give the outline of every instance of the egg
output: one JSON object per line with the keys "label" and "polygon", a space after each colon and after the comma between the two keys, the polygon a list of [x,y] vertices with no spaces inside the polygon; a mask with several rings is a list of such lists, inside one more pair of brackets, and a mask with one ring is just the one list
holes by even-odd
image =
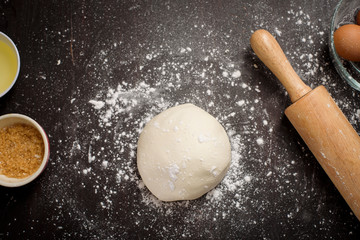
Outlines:
{"label": "egg", "polygon": [[340,27],[334,32],[334,44],[336,51],[338,55],[347,60],[352,61],[356,61],[356,62],[360,61],[360,26],[358,25],[352,24],[348,24]]}

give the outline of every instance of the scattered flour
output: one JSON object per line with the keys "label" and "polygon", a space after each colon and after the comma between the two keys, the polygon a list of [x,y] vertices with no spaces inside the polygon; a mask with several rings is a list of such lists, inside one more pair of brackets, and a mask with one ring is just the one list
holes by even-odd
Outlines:
{"label": "scattered flour", "polygon": [[[217,31],[211,26],[200,22],[193,28],[205,38],[203,43],[172,42],[173,37],[159,44],[136,38],[139,43],[126,43],[117,39],[108,39],[109,46],[101,45],[93,49],[94,54],[86,66],[88,74],[83,77],[97,83],[83,90],[83,86],[79,87],[68,100],[74,118],[67,122],[66,137],[57,141],[69,149],[68,153],[59,153],[54,165],[63,166],[57,170],[65,172],[61,157],[72,159],[67,168],[76,174],[73,179],[58,179],[59,185],[47,186],[49,191],[56,189],[57,195],[48,202],[57,209],[59,222],[67,217],[82,224],[84,235],[95,239],[95,235],[110,238],[109,231],[116,235],[120,231],[123,238],[132,238],[124,234],[131,231],[116,221],[122,215],[137,229],[150,232],[156,230],[159,240],[174,233],[181,233],[183,238],[211,238],[211,231],[197,228],[200,222],[205,222],[215,229],[222,225],[241,233],[273,225],[273,218],[279,220],[281,225],[291,230],[297,218],[309,222],[313,219],[319,219],[318,223],[310,228],[327,234],[326,226],[332,226],[331,216],[339,212],[325,212],[322,199],[314,202],[320,194],[312,186],[317,183],[314,176],[305,176],[302,171],[310,165],[311,156],[303,143],[283,139],[284,109],[289,103],[287,95],[282,88],[276,88],[276,83],[268,83],[275,78],[254,82],[253,74],[264,76],[265,67],[249,51],[248,44],[241,45],[246,51],[239,48],[239,39],[232,30]],[[155,198],[147,189],[137,173],[136,160],[137,139],[145,124],[157,114],[170,107],[187,102],[191,102],[204,109],[217,118],[229,134],[232,150],[232,161],[228,173],[219,185],[198,200],[166,203]],[[284,48],[288,58],[302,79],[312,87],[321,84],[337,89],[339,79],[334,79],[328,74],[329,64],[324,57],[323,49],[326,44],[324,24],[320,19],[314,19],[301,8],[294,8],[276,19],[273,14],[267,15],[272,20],[264,23],[259,14],[249,15],[256,26],[271,29]],[[352,124],[358,124],[360,112],[346,98],[336,100],[349,116]],[[94,203],[91,207],[96,211],[96,217],[88,213],[83,199],[74,199],[78,194],[91,198]],[[298,36],[296,31],[287,34],[284,26],[290,24],[307,32],[309,36]],[[279,237],[263,231],[257,234],[259,239],[269,239]],[[170,166],[169,171],[172,181],[176,181],[178,166]],[[73,193],[72,184],[77,184],[84,189],[79,193]],[[313,203],[317,208],[310,215],[307,208]],[[283,208],[283,203],[293,203],[292,208]],[[153,29],[167,29],[165,25],[156,25]],[[293,160],[291,151],[298,153],[298,159]],[[129,52],[126,47],[133,44],[130,48],[142,50]],[[136,11],[140,6],[132,6],[128,11]],[[121,79],[117,79],[116,70],[121,71]],[[245,62],[239,55],[249,55]],[[292,190],[303,186],[301,193]],[[209,140],[200,135],[199,141]],[[342,89],[332,92],[341,94]],[[61,66],[63,61],[58,60],[57,64]],[[314,76],[323,76],[314,80]],[[89,236],[88,232],[97,234]],[[200,232],[205,235],[195,235]],[[281,236],[285,239],[290,236]]]}

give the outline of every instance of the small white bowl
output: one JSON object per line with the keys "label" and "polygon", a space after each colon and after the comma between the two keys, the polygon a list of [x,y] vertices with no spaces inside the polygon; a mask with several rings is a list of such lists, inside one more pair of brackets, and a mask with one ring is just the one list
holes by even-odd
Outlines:
{"label": "small white bowl", "polygon": [[3,96],[12,88],[16,81],[18,77],[20,69],[20,58],[18,50],[15,44],[14,43],[7,35],[0,31],[0,41],[8,45],[12,50],[16,56],[17,62],[17,67],[16,74],[11,84],[5,91],[1,92],[0,93],[0,98]]}
{"label": "small white bowl", "polygon": [[0,116],[0,128],[7,127],[11,125],[20,123],[21,124],[26,124],[34,127],[38,130],[42,137],[44,145],[44,156],[41,164],[39,168],[36,172],[29,176],[21,179],[17,178],[10,178],[4,175],[0,175],[0,185],[7,187],[19,187],[31,182],[41,174],[45,168],[48,162],[50,154],[50,147],[48,138],[45,132],[41,126],[35,121],[29,117],[21,114],[12,113]]}

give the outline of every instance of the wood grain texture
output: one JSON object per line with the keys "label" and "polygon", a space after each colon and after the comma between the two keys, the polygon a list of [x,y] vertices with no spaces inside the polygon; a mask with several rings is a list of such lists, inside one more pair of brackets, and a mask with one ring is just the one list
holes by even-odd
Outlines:
{"label": "wood grain texture", "polygon": [[359,220],[360,220],[360,139],[357,133],[333,100],[325,87],[321,86],[313,90],[304,83],[295,72],[286,57],[281,48],[273,36],[265,30],[258,30],[251,36],[251,45],[256,54],[264,63],[278,78],[288,92],[293,103],[291,106],[286,109],[285,113],[288,118],[339,191]]}
{"label": "wood grain texture", "polygon": [[291,101],[294,102],[296,101],[311,90],[299,77],[293,69],[285,55],[280,46],[273,36],[266,30],[260,29],[255,32],[252,36],[250,40],[251,46],[256,54],[262,61],[275,75],[286,89],[290,96]]}
{"label": "wood grain texture", "polygon": [[286,115],[332,181],[357,217],[360,221],[360,139],[357,133],[324,87],[320,86],[315,89],[285,110]]}

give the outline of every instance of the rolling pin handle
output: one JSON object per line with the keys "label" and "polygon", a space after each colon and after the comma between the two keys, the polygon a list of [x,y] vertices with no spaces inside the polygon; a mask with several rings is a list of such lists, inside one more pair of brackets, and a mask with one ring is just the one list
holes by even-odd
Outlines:
{"label": "rolling pin handle", "polygon": [[290,98],[293,103],[312,90],[311,88],[304,83],[296,73],[289,62],[277,41],[268,31],[261,29],[254,32],[250,40],[251,46],[256,54],[262,61],[274,74],[278,78],[289,94]]}

